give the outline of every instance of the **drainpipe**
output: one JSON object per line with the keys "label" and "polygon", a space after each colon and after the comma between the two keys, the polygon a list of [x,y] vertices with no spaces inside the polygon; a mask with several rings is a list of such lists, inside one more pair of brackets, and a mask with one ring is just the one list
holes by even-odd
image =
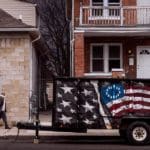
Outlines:
{"label": "drainpipe", "polygon": [[[40,124],[39,115],[39,99],[36,95],[36,105],[37,109],[36,110],[36,114],[35,118],[37,118],[33,121],[35,121],[35,127],[36,125],[35,134],[34,143],[39,142],[39,122]],[[29,62],[31,62],[30,66],[31,64],[30,69],[31,69],[30,72],[30,97],[31,99],[32,91],[33,93],[32,88],[32,77],[33,79],[32,74],[32,70],[33,64],[32,63],[33,55],[33,51],[31,51],[31,61]],[[38,30],[38,34],[37,38],[36,38],[32,41],[31,42],[33,46],[33,43],[39,40],[40,40],[41,36],[39,31]],[[31,120],[32,119],[31,116],[31,104],[29,101],[30,107],[29,105],[30,109],[29,107],[30,111],[28,112],[30,112],[29,119]],[[30,102],[30,98],[29,100]]]}
{"label": "drainpipe", "polygon": [[32,73],[33,64],[32,59],[33,61],[33,51],[32,46],[33,48],[33,43],[34,43],[39,40],[40,40],[41,36],[39,30],[38,32],[38,36],[34,39],[31,41],[31,45],[30,58],[30,75],[29,73],[30,77],[30,81],[29,90],[30,91],[29,96],[29,120],[31,121],[32,120],[31,115],[31,108],[32,108],[31,104],[31,100],[32,92],[34,92],[32,89],[32,80],[33,76],[32,75],[33,71]]}
{"label": "drainpipe", "polygon": [[[32,90],[32,81],[31,83],[32,79],[32,60],[30,63],[30,98],[31,96],[33,91]],[[33,47],[33,45],[36,41],[40,40],[41,36],[39,31],[38,30],[38,35],[35,39],[31,41],[31,47]],[[30,56],[31,61],[33,58],[33,50],[29,51],[31,52],[30,54],[31,58]]]}
{"label": "drainpipe", "polygon": [[70,59],[71,63],[70,61],[71,67],[71,75],[73,78],[74,74],[74,27],[75,29],[74,24],[74,0],[72,0],[72,21],[71,22],[72,26],[70,26],[70,37],[72,37],[70,42],[71,48],[70,46],[71,53],[70,51],[71,54],[71,58]]}

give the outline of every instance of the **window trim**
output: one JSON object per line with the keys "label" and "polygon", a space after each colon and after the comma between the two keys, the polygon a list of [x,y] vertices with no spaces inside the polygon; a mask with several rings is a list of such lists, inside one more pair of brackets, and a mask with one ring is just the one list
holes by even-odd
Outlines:
{"label": "window trim", "polygon": [[[103,0],[102,4],[104,4],[101,6],[105,7],[108,7],[109,5],[109,1],[110,0]],[[93,0],[90,0],[90,6],[93,6]],[[122,0],[120,0],[120,2],[120,6],[122,4]],[[119,4],[119,3],[114,3],[115,4]],[[114,4],[113,3],[110,3],[110,4]],[[98,4],[100,4],[99,2]],[[96,4],[96,3],[95,2],[95,4]]]}
{"label": "window trim", "polygon": [[[100,6],[103,6],[103,2],[99,2],[95,3],[97,2],[93,3],[93,0],[91,0],[91,6],[95,6],[97,3],[99,7]],[[93,5],[94,3],[95,5]]]}
{"label": "window trim", "polygon": [[[120,68],[124,67],[123,66],[123,51],[122,44],[120,43],[91,43],[90,46],[90,73],[98,73],[102,75],[107,75],[112,73],[110,72],[109,71],[109,55],[108,50],[109,52],[109,46],[113,45],[120,46]],[[93,62],[92,64],[93,56],[92,54],[93,46],[103,46],[104,50],[103,48],[104,54],[103,52],[104,58],[104,67],[103,65],[104,69],[104,72],[97,71],[93,71]]]}
{"label": "window trim", "polygon": [[[89,20],[95,20],[100,19],[101,20],[105,19],[116,20],[120,20],[120,15],[116,16],[113,16],[109,15],[109,10],[106,8],[110,7],[114,7],[113,6],[109,6],[109,4],[108,0],[104,0],[102,4],[104,5],[100,6],[99,5],[97,6],[95,5],[93,6],[93,4],[92,0],[90,0],[90,6],[91,8],[94,7],[101,7],[103,10],[103,15],[101,16],[93,16],[92,14],[92,10],[90,10],[90,15]],[[120,5],[116,7],[120,8],[118,7],[122,6],[122,0],[120,0]]]}

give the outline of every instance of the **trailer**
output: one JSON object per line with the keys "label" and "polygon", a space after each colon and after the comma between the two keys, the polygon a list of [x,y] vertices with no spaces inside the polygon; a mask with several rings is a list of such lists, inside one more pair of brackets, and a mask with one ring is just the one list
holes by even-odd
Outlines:
{"label": "trailer", "polygon": [[26,123],[19,122],[17,125],[18,129],[36,129],[36,136],[38,139],[38,130],[56,131],[69,132],[87,132],[88,129],[118,129],[121,137],[127,140],[130,144],[141,145],[150,143],[150,79],[129,79],[97,78],[62,78],[54,78],[53,96],[54,100],[53,103],[52,122],[52,126],[43,126],[39,124],[38,115],[37,117],[36,124]]}

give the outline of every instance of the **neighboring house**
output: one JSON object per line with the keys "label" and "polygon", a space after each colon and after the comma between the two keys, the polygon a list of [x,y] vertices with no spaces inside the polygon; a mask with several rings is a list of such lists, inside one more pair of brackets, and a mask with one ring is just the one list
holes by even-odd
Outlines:
{"label": "neighboring house", "polygon": [[0,8],[1,8],[5,11],[10,14],[17,19],[20,19],[25,23],[32,26],[36,27],[38,24],[37,25],[38,17],[36,9],[36,5],[34,4],[23,2],[20,0],[0,0]]}
{"label": "neighboring house", "polygon": [[72,48],[72,75],[76,77],[112,77],[112,69],[116,69],[116,71],[123,71],[126,78],[150,78],[150,0],[72,0],[72,15],[73,37],[71,42],[73,43]]}
{"label": "neighboring house", "polygon": [[37,92],[38,88],[38,77],[38,53],[33,46],[36,40],[39,40],[40,35],[38,30],[36,20],[37,22],[36,15],[36,9],[35,5],[23,2],[16,0],[0,0],[0,92],[6,92],[7,114],[9,122],[21,120],[27,120],[31,117],[30,113],[31,111],[30,98],[32,94]]}

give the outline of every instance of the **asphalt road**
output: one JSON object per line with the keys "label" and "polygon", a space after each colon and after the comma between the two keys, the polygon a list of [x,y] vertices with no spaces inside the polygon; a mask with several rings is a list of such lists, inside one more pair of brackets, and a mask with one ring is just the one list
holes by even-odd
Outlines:
{"label": "asphalt road", "polygon": [[45,137],[41,137],[40,142],[39,144],[33,144],[33,137],[24,138],[20,138],[20,136],[16,141],[12,138],[4,139],[0,139],[0,150],[18,150],[16,149],[23,150],[132,150],[150,150],[150,145],[144,146],[132,146],[127,144],[124,140],[120,139],[120,137]]}

